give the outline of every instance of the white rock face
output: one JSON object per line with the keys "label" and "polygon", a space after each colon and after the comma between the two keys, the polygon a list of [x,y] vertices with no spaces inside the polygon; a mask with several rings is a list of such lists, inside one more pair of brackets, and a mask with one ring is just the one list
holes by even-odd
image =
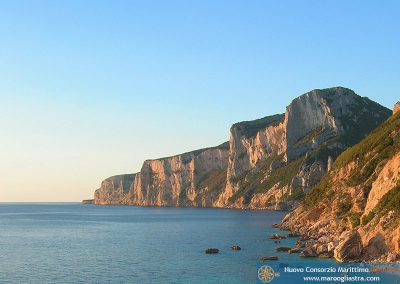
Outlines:
{"label": "white rock face", "polygon": [[[230,128],[230,141],[217,147],[187,153],[167,158],[145,161],[140,172],[125,178],[124,182],[132,181],[128,191],[126,185],[121,187],[121,176],[113,177],[105,180],[95,194],[95,204],[127,204],[147,206],[205,206],[259,209],[287,209],[296,205],[296,201],[290,199],[294,192],[298,195],[302,192],[307,192],[309,188],[321,179],[336,156],[347,147],[357,142],[376,125],[386,119],[385,113],[386,109],[380,106],[377,113],[371,112],[371,101],[360,97],[349,89],[339,87],[321,90],[314,90],[294,99],[283,114],[268,116],[258,120],[236,123]],[[368,126],[354,131],[353,126],[358,124],[367,120]],[[355,141],[347,142],[342,138],[349,134],[353,137],[357,136]]]}
{"label": "white rock face", "polygon": [[[147,206],[212,206],[215,198],[213,190],[217,190],[221,191],[225,186],[226,171],[228,158],[228,144],[225,143],[218,147],[200,150],[162,159],[150,160],[145,161],[140,172],[131,176],[129,187],[122,190],[120,184],[120,176],[109,178],[103,182],[101,188],[96,191],[95,196],[95,204],[125,204]],[[202,186],[202,182],[213,176],[222,180],[220,184],[207,183],[208,186]]]}
{"label": "white rock face", "polygon": [[393,108],[393,114],[397,113],[400,109],[400,101],[396,103]]}
{"label": "white rock face", "polygon": [[127,195],[134,180],[135,180],[136,174],[128,174],[124,175],[120,175],[111,177],[104,180],[101,185],[101,188],[95,191],[94,199],[94,203],[103,205],[120,204],[128,204],[129,200],[127,199]]}
{"label": "white rock face", "polygon": [[395,154],[385,165],[375,181],[372,183],[372,187],[370,192],[368,196],[367,203],[365,207],[365,216],[372,210],[373,210],[378,203],[385,194],[394,187],[396,186],[399,181],[400,173],[400,153]]}
{"label": "white rock face", "polygon": [[[230,130],[230,148],[226,187],[215,205],[219,207],[228,207],[280,209],[277,205],[285,195],[290,195],[293,189],[300,186],[306,191],[313,185],[319,181],[332,163],[332,157],[328,156],[322,160],[317,160],[302,165],[297,174],[288,186],[281,186],[274,184],[270,189],[266,188],[264,194],[255,194],[248,205],[236,201],[232,206],[230,200],[241,188],[242,184],[240,180],[244,173],[257,169],[257,165],[266,159],[283,155],[283,162],[288,163],[321,146],[325,142],[346,132],[341,121],[343,117],[354,119],[355,108],[359,107],[361,98],[352,91],[345,88],[333,88],[321,90],[314,90],[293,100],[286,110],[285,114],[263,118],[270,121],[266,126],[258,130],[256,134],[248,135],[248,123],[237,123]],[[346,146],[335,143],[331,143],[330,147],[342,151]],[[274,174],[273,168],[264,174],[264,178]],[[358,112],[364,112],[360,108]]]}

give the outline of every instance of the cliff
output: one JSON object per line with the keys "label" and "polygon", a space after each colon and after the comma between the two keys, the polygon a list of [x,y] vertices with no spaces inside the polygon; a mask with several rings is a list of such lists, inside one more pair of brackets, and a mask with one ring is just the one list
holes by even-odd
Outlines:
{"label": "cliff", "polygon": [[318,184],[314,186],[301,205],[295,210],[286,216],[282,223],[280,228],[301,232],[310,242],[306,245],[307,255],[312,256],[327,256],[334,257],[339,261],[352,261],[356,260],[377,261],[394,261],[400,259],[400,216],[399,212],[400,200],[400,112],[396,112],[390,118],[359,143],[342,153],[335,162],[331,170]]}
{"label": "cliff", "polygon": [[344,150],[360,140],[382,122],[389,117],[391,111],[366,98],[362,98],[349,89],[339,87],[327,89],[311,91],[293,100],[283,115],[277,115],[251,122],[244,122],[233,125],[230,131],[230,145],[226,187],[215,206],[225,207],[259,209],[289,209],[295,207],[300,199],[309,191],[311,187],[320,180],[337,156]]}
{"label": "cliff", "polygon": [[397,113],[400,109],[400,101],[396,103],[393,108],[393,114]]}
{"label": "cliff", "polygon": [[171,157],[145,161],[139,173],[108,178],[95,193],[95,204],[123,204],[147,206],[189,206],[261,209],[289,209],[294,207],[325,174],[337,156],[344,150],[358,142],[390,116],[391,111],[365,98],[359,96],[349,89],[338,87],[311,91],[293,100],[284,113],[266,117],[256,120],[237,123],[231,127],[229,141],[219,146],[195,151]]}
{"label": "cliff", "polygon": [[213,206],[220,192],[224,189],[226,181],[226,172],[228,159],[229,143],[224,143],[216,147],[203,149],[183,154],[165,158],[145,161],[140,172],[135,174],[115,176],[107,179],[102,182],[100,189],[96,190],[95,195],[95,204],[119,204],[149,206],[199,206],[204,207]]}

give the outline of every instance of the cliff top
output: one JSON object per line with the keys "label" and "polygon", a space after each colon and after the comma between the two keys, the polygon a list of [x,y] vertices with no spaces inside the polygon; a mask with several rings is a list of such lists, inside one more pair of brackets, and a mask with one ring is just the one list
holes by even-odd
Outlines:
{"label": "cliff top", "polygon": [[394,105],[393,110],[393,114],[397,113],[400,109],[400,101],[399,101]]}
{"label": "cliff top", "polygon": [[204,152],[204,151],[216,149],[225,150],[229,150],[229,141],[228,141],[216,146],[199,149],[196,150],[174,155],[160,158],[150,159],[145,160],[145,162],[153,161],[158,160],[168,159],[180,156],[188,155],[192,155],[196,156]]}
{"label": "cliff top", "polygon": [[276,115],[267,116],[259,119],[248,121],[239,122],[232,125],[231,129],[236,129],[242,132],[243,135],[248,138],[255,136],[259,130],[265,128],[269,125],[279,124],[279,123],[283,121],[284,117],[284,114],[274,114]]}

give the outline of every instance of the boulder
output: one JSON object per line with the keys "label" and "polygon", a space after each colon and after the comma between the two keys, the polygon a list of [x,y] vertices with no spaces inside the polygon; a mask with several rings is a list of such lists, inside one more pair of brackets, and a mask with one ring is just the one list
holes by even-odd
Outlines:
{"label": "boulder", "polygon": [[386,260],[388,262],[394,262],[399,260],[400,259],[400,255],[396,253],[392,253],[394,252],[390,253],[389,253]]}
{"label": "boulder", "polygon": [[293,253],[300,253],[301,251],[301,249],[299,248],[293,248],[288,251],[290,254]]}
{"label": "boulder", "polygon": [[328,245],[326,244],[320,244],[322,245],[318,245],[316,249],[316,253],[319,255],[323,254],[328,252]]}
{"label": "boulder", "polygon": [[359,233],[357,232],[348,231],[348,232],[343,233],[340,238],[341,239],[338,246],[334,249],[334,256],[337,261],[344,262],[348,261],[357,260],[360,256],[362,252],[362,243],[361,238]]}
{"label": "boulder", "polygon": [[304,257],[315,257],[317,256],[315,252],[309,247],[306,248],[306,249],[301,252],[299,256]]}
{"label": "boulder", "polygon": [[386,245],[384,236],[380,233],[378,233],[373,237],[371,238],[365,246],[363,252],[363,258],[367,260],[371,260],[376,259],[382,256],[386,255],[386,254],[388,250]]}
{"label": "boulder", "polygon": [[328,252],[333,252],[336,246],[337,245],[333,242],[329,242],[327,246],[328,250]]}
{"label": "boulder", "polygon": [[270,239],[284,239],[287,237],[285,235],[273,234],[268,237]]}
{"label": "boulder", "polygon": [[289,252],[290,249],[291,251],[291,248],[289,247],[279,247],[275,249],[277,250],[275,251],[280,252]]}

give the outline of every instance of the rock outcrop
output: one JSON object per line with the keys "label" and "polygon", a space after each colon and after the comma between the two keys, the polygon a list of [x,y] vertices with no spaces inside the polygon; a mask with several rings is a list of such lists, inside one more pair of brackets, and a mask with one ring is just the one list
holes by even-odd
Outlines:
{"label": "rock outcrop", "polygon": [[307,242],[306,249],[312,249],[312,246],[318,246],[327,245],[338,261],[356,261],[360,260],[371,261],[397,261],[400,254],[400,216],[399,212],[400,200],[400,112],[396,112],[388,120],[377,128],[359,143],[342,153],[336,160],[331,170],[320,182],[313,187],[300,206],[285,217],[280,228],[300,232],[307,239],[317,240],[312,244]]}
{"label": "rock outcrop", "polygon": [[391,111],[365,98],[359,96],[349,89],[339,87],[312,91],[293,100],[284,113],[265,117],[257,120],[237,123],[231,127],[229,141],[217,147],[199,150],[167,158],[145,161],[140,172],[135,174],[112,177],[105,180],[95,194],[95,204],[122,204],[146,206],[188,206],[241,208],[256,209],[289,209],[295,207],[313,185],[320,181],[337,157],[342,151],[358,142],[376,127],[390,116]]}
{"label": "rock outcrop", "polygon": [[400,109],[400,101],[396,103],[393,108],[393,114],[397,113]]}
{"label": "rock outcrop", "polygon": [[118,204],[148,206],[199,206],[203,207],[212,206],[217,199],[220,192],[224,190],[226,182],[226,172],[228,159],[229,143],[224,143],[219,146],[195,151],[183,154],[165,158],[145,161],[140,172],[135,174],[115,176],[107,179],[103,181],[100,189],[95,191],[95,204],[107,205],[108,204]]}

